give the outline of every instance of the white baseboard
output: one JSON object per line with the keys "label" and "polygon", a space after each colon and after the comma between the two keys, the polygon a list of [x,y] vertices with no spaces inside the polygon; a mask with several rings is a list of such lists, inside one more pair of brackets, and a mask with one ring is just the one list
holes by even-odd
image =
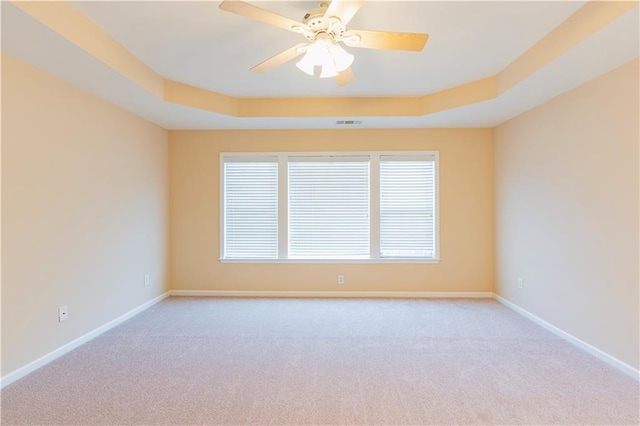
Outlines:
{"label": "white baseboard", "polygon": [[263,297],[286,298],[493,298],[493,292],[395,292],[373,291],[238,291],[216,290],[170,290],[171,296],[196,297]]}
{"label": "white baseboard", "polygon": [[636,380],[640,380],[640,371],[618,359],[595,347],[568,333],[538,317],[517,305],[494,293],[494,298],[502,304],[528,318],[556,335],[608,364]]}
{"label": "white baseboard", "polygon": [[167,292],[143,304],[76,339],[24,366],[6,375],[0,379],[0,389],[18,380],[32,372],[74,349],[111,329],[168,297],[171,292]]}
{"label": "white baseboard", "polygon": [[564,339],[622,372],[635,379],[640,381],[640,371],[597,348],[564,331],[502,297],[490,292],[361,292],[357,291],[349,292],[297,291],[235,291],[213,290],[171,290],[141,305],[113,320],[49,353],[34,361],[0,378],[0,389],[12,383],[96,337],[170,296],[195,297],[248,297],[301,298],[494,298],[502,304],[528,318],[558,336]]}

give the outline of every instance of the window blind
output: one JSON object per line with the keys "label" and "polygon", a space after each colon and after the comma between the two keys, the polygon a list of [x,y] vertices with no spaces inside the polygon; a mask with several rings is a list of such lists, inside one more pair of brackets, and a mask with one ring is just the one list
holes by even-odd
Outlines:
{"label": "window blind", "polygon": [[370,233],[369,216],[369,156],[355,157],[315,157],[291,157],[288,162],[289,226],[289,239],[288,254],[289,258],[315,259],[368,258]]}
{"label": "window blind", "polygon": [[278,255],[278,167],[277,157],[252,159],[227,157],[224,162],[224,257],[231,259],[276,259]]}
{"label": "window blind", "polygon": [[428,156],[422,158],[395,156],[381,156],[380,161],[380,257],[420,257],[433,258],[435,254],[435,158]]}

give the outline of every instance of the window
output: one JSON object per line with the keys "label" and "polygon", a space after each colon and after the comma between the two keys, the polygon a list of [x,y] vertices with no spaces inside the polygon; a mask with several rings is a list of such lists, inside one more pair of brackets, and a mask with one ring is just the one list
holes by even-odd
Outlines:
{"label": "window", "polygon": [[278,257],[278,229],[277,200],[278,182],[277,178],[278,168],[277,157],[267,158],[249,157],[235,158],[231,157],[224,160],[224,233],[225,241],[223,258],[232,259],[273,259]]}
{"label": "window", "polygon": [[289,238],[288,257],[307,259],[358,258],[365,259],[369,257],[370,250],[369,197],[369,157],[355,158],[344,157],[340,158],[295,157],[288,160],[289,207]]}
{"label": "window", "polygon": [[373,153],[308,154],[282,153],[221,153],[221,215],[221,261],[375,261],[438,261],[437,185],[438,169],[438,155],[434,152],[377,152]]}
{"label": "window", "polygon": [[435,162],[425,158],[382,156],[380,162],[380,257],[434,257],[435,251],[435,222]]}

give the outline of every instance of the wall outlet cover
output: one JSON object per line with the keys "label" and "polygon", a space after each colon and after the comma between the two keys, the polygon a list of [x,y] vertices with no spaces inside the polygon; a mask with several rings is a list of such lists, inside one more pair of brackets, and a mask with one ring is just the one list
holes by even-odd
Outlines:
{"label": "wall outlet cover", "polygon": [[68,306],[67,305],[63,305],[58,308],[58,312],[59,322],[61,322],[69,318]]}

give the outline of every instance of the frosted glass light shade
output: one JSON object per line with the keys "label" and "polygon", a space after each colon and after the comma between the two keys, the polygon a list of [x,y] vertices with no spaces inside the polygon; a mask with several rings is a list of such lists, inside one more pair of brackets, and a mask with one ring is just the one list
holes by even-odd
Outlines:
{"label": "frosted glass light shade", "polygon": [[314,75],[315,66],[322,66],[330,55],[328,48],[328,43],[324,39],[320,39],[309,45],[305,54],[301,60],[295,65],[304,72],[312,76]]}
{"label": "frosted glass light shade", "polygon": [[306,54],[305,54],[301,60],[296,63],[296,66],[301,70],[307,74],[311,76],[313,76],[314,75],[315,65],[312,58]]}
{"label": "frosted glass light shade", "polygon": [[325,61],[322,66],[321,72],[319,77],[322,78],[329,78],[336,77],[338,74],[333,58],[329,56],[328,55]]}
{"label": "frosted glass light shade", "polygon": [[343,49],[339,44],[336,43],[331,46],[329,50],[333,58],[334,63],[336,68],[338,72],[342,72],[351,66],[354,60],[354,56]]}
{"label": "frosted glass light shade", "polygon": [[301,60],[296,63],[296,66],[305,73],[312,76],[315,75],[315,66],[321,66],[320,78],[329,78],[337,76],[339,72],[341,72],[350,67],[354,59],[353,55],[348,53],[338,44],[326,39],[319,39],[309,46],[305,54]]}

